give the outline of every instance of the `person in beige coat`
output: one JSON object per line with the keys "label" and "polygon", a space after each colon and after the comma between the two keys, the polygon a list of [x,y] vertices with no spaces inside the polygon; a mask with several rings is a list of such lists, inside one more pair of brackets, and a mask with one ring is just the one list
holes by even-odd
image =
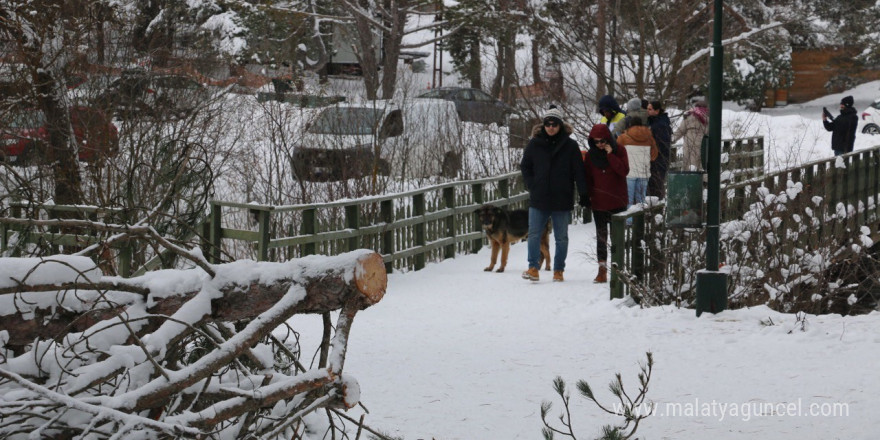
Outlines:
{"label": "person in beige coat", "polygon": [[617,144],[626,148],[628,155],[630,171],[627,176],[628,200],[628,206],[644,202],[647,192],[648,182],[651,175],[650,169],[652,161],[656,160],[659,154],[657,146],[650,127],[644,125],[641,117],[632,115],[626,118],[626,129],[616,140]]}
{"label": "person in beige coat", "polygon": [[704,171],[702,166],[701,157],[701,145],[703,137],[708,133],[708,108],[705,101],[699,101],[694,104],[693,109],[685,114],[682,121],[673,134],[672,141],[674,145],[679,139],[683,139],[683,146],[681,154],[682,159],[681,163],[680,170],[685,171]]}

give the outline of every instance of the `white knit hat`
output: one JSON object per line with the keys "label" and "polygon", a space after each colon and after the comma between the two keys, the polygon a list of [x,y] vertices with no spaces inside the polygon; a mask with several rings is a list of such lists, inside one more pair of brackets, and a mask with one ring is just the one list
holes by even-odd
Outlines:
{"label": "white knit hat", "polygon": [[548,109],[544,112],[543,117],[545,121],[550,118],[556,118],[560,124],[564,121],[562,112],[554,105],[550,105]]}

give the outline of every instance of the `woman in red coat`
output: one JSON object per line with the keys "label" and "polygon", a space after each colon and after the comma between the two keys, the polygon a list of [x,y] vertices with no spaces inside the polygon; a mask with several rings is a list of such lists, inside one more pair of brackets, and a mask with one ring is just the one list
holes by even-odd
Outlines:
{"label": "woman in red coat", "polygon": [[622,146],[618,146],[613,138],[610,129],[604,124],[597,124],[591,129],[588,141],[589,149],[584,156],[586,178],[590,196],[593,218],[595,222],[597,239],[597,256],[599,264],[599,273],[593,282],[602,283],[607,282],[607,257],[609,226],[612,215],[627,210],[628,203],[627,182],[626,178],[629,173],[629,164],[626,149]]}

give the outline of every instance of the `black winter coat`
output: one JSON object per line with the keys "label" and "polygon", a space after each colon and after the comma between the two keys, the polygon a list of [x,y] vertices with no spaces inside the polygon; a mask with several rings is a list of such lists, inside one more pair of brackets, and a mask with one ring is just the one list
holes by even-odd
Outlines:
{"label": "black winter coat", "polygon": [[667,114],[664,112],[648,118],[648,122],[659,152],[658,158],[651,163],[652,168],[663,172],[669,169],[670,151],[672,132],[671,124]]}
{"label": "black winter coat", "polygon": [[857,111],[852,107],[844,107],[841,111],[839,116],[830,122],[823,120],[823,123],[826,130],[832,132],[831,146],[833,151],[841,151],[845,153],[853,152],[854,142],[858,124],[858,120]]}
{"label": "black winter coat", "polygon": [[559,134],[553,137],[548,136],[541,125],[533,128],[533,136],[525,150],[520,165],[523,178],[530,195],[530,207],[542,210],[557,211],[573,210],[574,204],[574,189],[576,185],[578,194],[587,197],[587,188],[582,155],[578,143],[569,137],[573,128],[565,123]]}

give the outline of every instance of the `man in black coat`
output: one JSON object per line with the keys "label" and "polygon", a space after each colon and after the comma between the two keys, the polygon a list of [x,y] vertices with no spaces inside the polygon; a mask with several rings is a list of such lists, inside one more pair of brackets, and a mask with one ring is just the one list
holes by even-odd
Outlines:
{"label": "man in black coat", "polygon": [[578,143],[569,137],[573,131],[571,125],[564,123],[562,112],[553,105],[543,114],[543,123],[534,127],[531,139],[524,152],[520,166],[523,178],[530,195],[529,210],[528,259],[529,269],[523,273],[523,278],[533,281],[538,281],[541,234],[548,221],[552,220],[553,233],[555,241],[554,272],[553,281],[562,281],[568,247],[568,225],[571,219],[571,212],[574,206],[574,193],[575,185],[580,196],[579,204],[585,207],[590,206],[582,155]]}
{"label": "man in black coat", "polygon": [[829,121],[829,115],[823,111],[823,123],[826,130],[832,132],[831,146],[836,156],[853,151],[855,137],[858,124],[857,110],[853,107],[854,101],[853,96],[845,96],[840,103],[840,116]]}
{"label": "man in black coat", "polygon": [[672,130],[670,120],[660,101],[651,101],[647,106],[648,122],[657,145],[659,154],[656,160],[651,162],[651,175],[648,186],[647,196],[655,196],[661,199],[665,198],[665,187],[670,158],[670,150],[672,134]]}

